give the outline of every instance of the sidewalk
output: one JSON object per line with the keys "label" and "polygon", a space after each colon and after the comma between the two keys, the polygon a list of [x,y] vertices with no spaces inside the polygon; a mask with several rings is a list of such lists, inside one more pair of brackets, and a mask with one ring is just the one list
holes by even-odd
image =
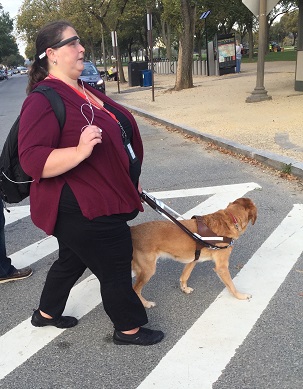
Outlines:
{"label": "sidewalk", "polygon": [[[194,76],[194,88],[184,90],[177,92],[169,90],[175,86],[175,75],[154,75],[154,84],[155,102],[152,101],[152,87],[129,87],[128,83],[120,84],[120,94],[118,93],[117,82],[111,81],[106,83],[107,95],[124,105],[134,113],[148,117],[165,125],[173,127],[229,150],[257,160],[280,171],[291,166],[291,173],[303,179],[303,92],[294,92],[295,70],[295,62],[271,62],[265,64],[265,76],[264,85],[272,100],[255,103],[246,103],[246,99],[256,86],[256,72],[257,64],[242,64],[241,73],[221,76]],[[129,77],[125,69],[125,78]]]}

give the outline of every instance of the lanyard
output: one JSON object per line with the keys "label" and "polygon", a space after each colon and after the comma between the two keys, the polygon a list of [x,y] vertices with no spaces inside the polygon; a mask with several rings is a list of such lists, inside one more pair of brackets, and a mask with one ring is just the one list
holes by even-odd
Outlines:
{"label": "lanyard", "polygon": [[[90,92],[86,93],[85,90],[82,80],[82,86],[83,92],[70,85],[66,83],[69,87],[73,90],[81,97],[86,101],[88,102],[93,114],[93,111],[91,105],[98,109],[100,109],[109,115],[119,126],[121,131],[121,135],[123,140],[124,147],[128,155],[131,162],[133,163],[137,161],[137,158],[133,150],[129,139],[128,138],[126,133],[121,123],[120,122],[113,113],[109,111],[102,105],[101,105],[92,97]],[[58,78],[54,76],[50,74],[49,73],[48,78],[53,79],[57,79],[58,81]],[[85,117],[88,123],[93,124],[88,121],[89,120]],[[60,81],[64,82],[63,81],[59,79]]]}
{"label": "lanyard", "polygon": [[[104,106],[100,104],[91,96],[90,92],[86,93],[84,87],[83,83],[82,86],[84,93],[80,91],[71,85],[69,84],[65,84],[67,85],[73,90],[81,97],[95,107],[95,108],[100,109],[109,115],[112,119],[116,121],[116,122],[119,126],[121,130],[124,141],[127,137],[126,133],[122,126],[120,122],[113,113],[107,110]],[[50,75],[49,73],[48,78],[52,79],[56,79],[59,80],[59,79],[51,74]]]}

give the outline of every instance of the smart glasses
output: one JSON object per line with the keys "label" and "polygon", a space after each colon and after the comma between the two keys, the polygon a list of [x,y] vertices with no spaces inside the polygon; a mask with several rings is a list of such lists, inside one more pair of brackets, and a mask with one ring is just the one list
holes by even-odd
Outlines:
{"label": "smart glasses", "polygon": [[50,47],[52,48],[59,48],[73,41],[78,40],[78,43],[80,43],[80,38],[78,36],[75,36],[68,38],[64,40],[60,41],[55,44]]}
{"label": "smart glasses", "polygon": [[[54,48],[59,48],[63,46],[68,44],[69,43],[75,41],[79,41],[76,43],[80,43],[80,38],[78,36],[75,36],[68,38],[64,40],[58,42],[51,46],[51,48],[56,49]],[[45,51],[37,57],[40,59],[41,59],[45,57],[46,56],[46,52]]]}

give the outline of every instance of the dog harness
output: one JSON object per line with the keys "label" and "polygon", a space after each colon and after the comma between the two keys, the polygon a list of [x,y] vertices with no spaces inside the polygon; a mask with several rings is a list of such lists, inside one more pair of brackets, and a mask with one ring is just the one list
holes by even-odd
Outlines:
{"label": "dog harness", "polygon": [[[227,245],[225,246],[217,246],[214,244],[219,242],[215,240],[204,240],[203,242],[199,241],[196,241],[196,245],[195,256],[194,262],[198,260],[200,256],[202,247],[203,248],[207,248],[215,250],[225,249],[233,245],[235,241],[231,238],[227,237],[221,237],[224,239],[220,241],[220,243],[227,243]],[[196,219],[197,225],[198,233],[200,236],[209,237],[217,237],[218,235],[213,232],[203,221],[203,216],[198,216],[196,215],[192,217],[192,219]],[[239,230],[238,222],[237,222],[236,218],[232,215],[231,215],[234,223],[237,230]]]}
{"label": "dog harness", "polygon": [[[179,227],[194,240],[195,240],[196,244],[195,256],[194,261],[196,261],[199,259],[202,248],[206,248],[216,250],[224,249],[229,247],[233,245],[234,241],[232,238],[225,237],[221,237],[216,234],[207,227],[203,221],[203,216],[193,216],[192,219],[195,218],[197,222],[198,234],[191,231],[184,225],[169,213],[166,209],[173,213],[177,216],[182,217],[174,211],[163,203],[157,199],[143,191],[141,194],[141,198],[152,208],[157,212],[164,216],[173,222]],[[232,214],[230,214],[237,230],[240,230],[236,219]],[[228,245],[222,247],[214,245],[219,241],[225,243]],[[217,238],[219,239],[207,240],[201,237],[210,237]]]}

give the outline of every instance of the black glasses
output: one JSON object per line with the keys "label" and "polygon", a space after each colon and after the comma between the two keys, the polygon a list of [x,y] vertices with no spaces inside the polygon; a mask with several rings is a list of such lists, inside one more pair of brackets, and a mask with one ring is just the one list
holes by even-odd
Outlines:
{"label": "black glasses", "polygon": [[60,41],[55,44],[50,47],[52,48],[59,48],[73,41],[78,40],[78,42],[80,42],[80,38],[78,36],[75,36],[68,38],[64,40]]}
{"label": "black glasses", "polygon": [[[51,48],[59,48],[69,43],[75,41],[79,41],[76,43],[80,43],[80,38],[78,36],[75,36],[68,38],[64,40],[58,42],[51,46]],[[46,57],[46,51],[44,51],[44,52],[36,57],[40,59],[40,60]]]}

